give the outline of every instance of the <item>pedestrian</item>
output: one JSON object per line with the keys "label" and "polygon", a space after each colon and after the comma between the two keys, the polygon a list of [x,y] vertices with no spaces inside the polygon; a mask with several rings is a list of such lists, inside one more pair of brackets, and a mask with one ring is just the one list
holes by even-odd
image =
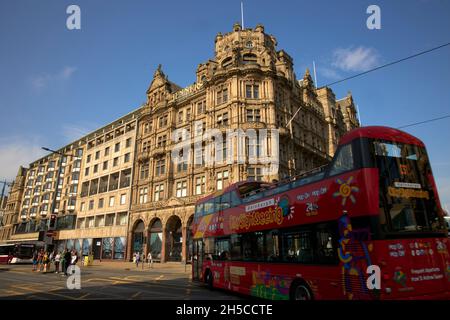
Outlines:
{"label": "pedestrian", "polygon": [[136,252],[136,267],[138,267],[140,260],[140,253],[138,252]]}
{"label": "pedestrian", "polygon": [[38,255],[38,272],[41,272],[43,269],[43,263],[44,251],[45,250],[41,249]]}
{"label": "pedestrian", "polygon": [[33,268],[32,270],[34,273],[37,269],[38,259],[38,254],[37,250],[34,250],[32,260],[33,264]]}
{"label": "pedestrian", "polygon": [[151,251],[148,253],[147,259],[149,268],[153,268],[153,261]]}
{"label": "pedestrian", "polygon": [[65,262],[64,267],[64,275],[67,276],[68,274],[67,275],[67,270],[71,262],[71,255],[70,251],[66,249],[65,251],[64,258]]}
{"label": "pedestrian", "polygon": [[59,266],[61,259],[61,254],[62,253],[58,252],[55,257],[54,260],[55,258],[55,273],[58,274],[59,272]]}
{"label": "pedestrian", "polygon": [[144,269],[145,262],[146,258],[144,251],[143,251],[141,255],[142,269]]}
{"label": "pedestrian", "polygon": [[71,260],[70,265],[76,265],[78,261],[78,257],[77,252],[76,250],[72,250]]}
{"label": "pedestrian", "polygon": [[48,252],[45,252],[43,256],[43,267],[44,265],[43,272],[46,273],[47,271],[47,270],[49,262],[49,256]]}

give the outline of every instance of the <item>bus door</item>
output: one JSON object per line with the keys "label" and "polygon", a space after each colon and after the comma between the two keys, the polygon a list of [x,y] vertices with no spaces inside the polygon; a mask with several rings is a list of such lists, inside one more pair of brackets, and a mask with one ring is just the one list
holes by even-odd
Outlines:
{"label": "bus door", "polygon": [[195,239],[197,240],[193,240],[193,247],[192,245],[193,250],[192,254],[193,260],[193,280],[201,280],[202,270],[203,261],[204,255],[204,247],[203,240],[201,239]]}

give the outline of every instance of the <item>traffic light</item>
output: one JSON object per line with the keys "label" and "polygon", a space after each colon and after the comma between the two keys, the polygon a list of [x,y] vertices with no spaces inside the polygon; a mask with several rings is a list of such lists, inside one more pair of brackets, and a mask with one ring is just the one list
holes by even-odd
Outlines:
{"label": "traffic light", "polygon": [[56,215],[54,214],[52,214],[50,218],[49,227],[49,229],[54,229],[56,226]]}

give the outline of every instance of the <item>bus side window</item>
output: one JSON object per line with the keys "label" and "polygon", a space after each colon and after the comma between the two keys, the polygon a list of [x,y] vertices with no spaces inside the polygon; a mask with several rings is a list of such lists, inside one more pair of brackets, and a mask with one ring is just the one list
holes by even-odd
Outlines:
{"label": "bus side window", "polygon": [[340,147],[337,154],[335,157],[331,167],[329,175],[331,176],[335,175],[354,169],[354,163],[352,145],[351,143],[345,145]]}
{"label": "bus side window", "polygon": [[230,208],[231,204],[230,193],[224,193],[220,198],[220,209],[223,210]]}
{"label": "bus side window", "polygon": [[288,262],[309,263],[313,263],[313,250],[311,242],[312,232],[305,230],[301,230],[283,234],[283,260]]}
{"label": "bus side window", "polygon": [[336,252],[337,252],[335,247],[336,239],[331,229],[332,228],[322,227],[317,227],[317,262],[327,264],[333,264],[337,262],[336,256]]}
{"label": "bus side window", "polygon": [[266,259],[266,261],[279,261],[280,259],[279,244],[279,238],[278,231],[277,231],[266,232],[265,237],[266,237],[265,241],[266,255],[265,253]]}
{"label": "bus side window", "polygon": [[231,206],[233,207],[237,206],[241,204],[241,200],[237,194],[235,190],[231,191]]}
{"label": "bus side window", "polygon": [[231,259],[234,260],[242,260],[242,236],[238,234],[232,234],[230,239],[231,243]]}

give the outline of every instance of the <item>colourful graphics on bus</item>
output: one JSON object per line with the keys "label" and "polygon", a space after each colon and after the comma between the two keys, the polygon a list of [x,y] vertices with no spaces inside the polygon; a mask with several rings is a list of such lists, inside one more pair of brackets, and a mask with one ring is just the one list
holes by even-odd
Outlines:
{"label": "colourful graphics on bus", "polygon": [[450,298],[450,267],[449,242],[437,191],[424,145],[420,140],[396,129],[378,127],[355,129],[344,137],[331,163],[311,174],[292,178],[288,181],[273,184],[251,181],[238,182],[220,192],[201,199],[196,206],[193,229],[193,279],[207,283],[211,287],[217,287],[268,299],[423,299]]}

